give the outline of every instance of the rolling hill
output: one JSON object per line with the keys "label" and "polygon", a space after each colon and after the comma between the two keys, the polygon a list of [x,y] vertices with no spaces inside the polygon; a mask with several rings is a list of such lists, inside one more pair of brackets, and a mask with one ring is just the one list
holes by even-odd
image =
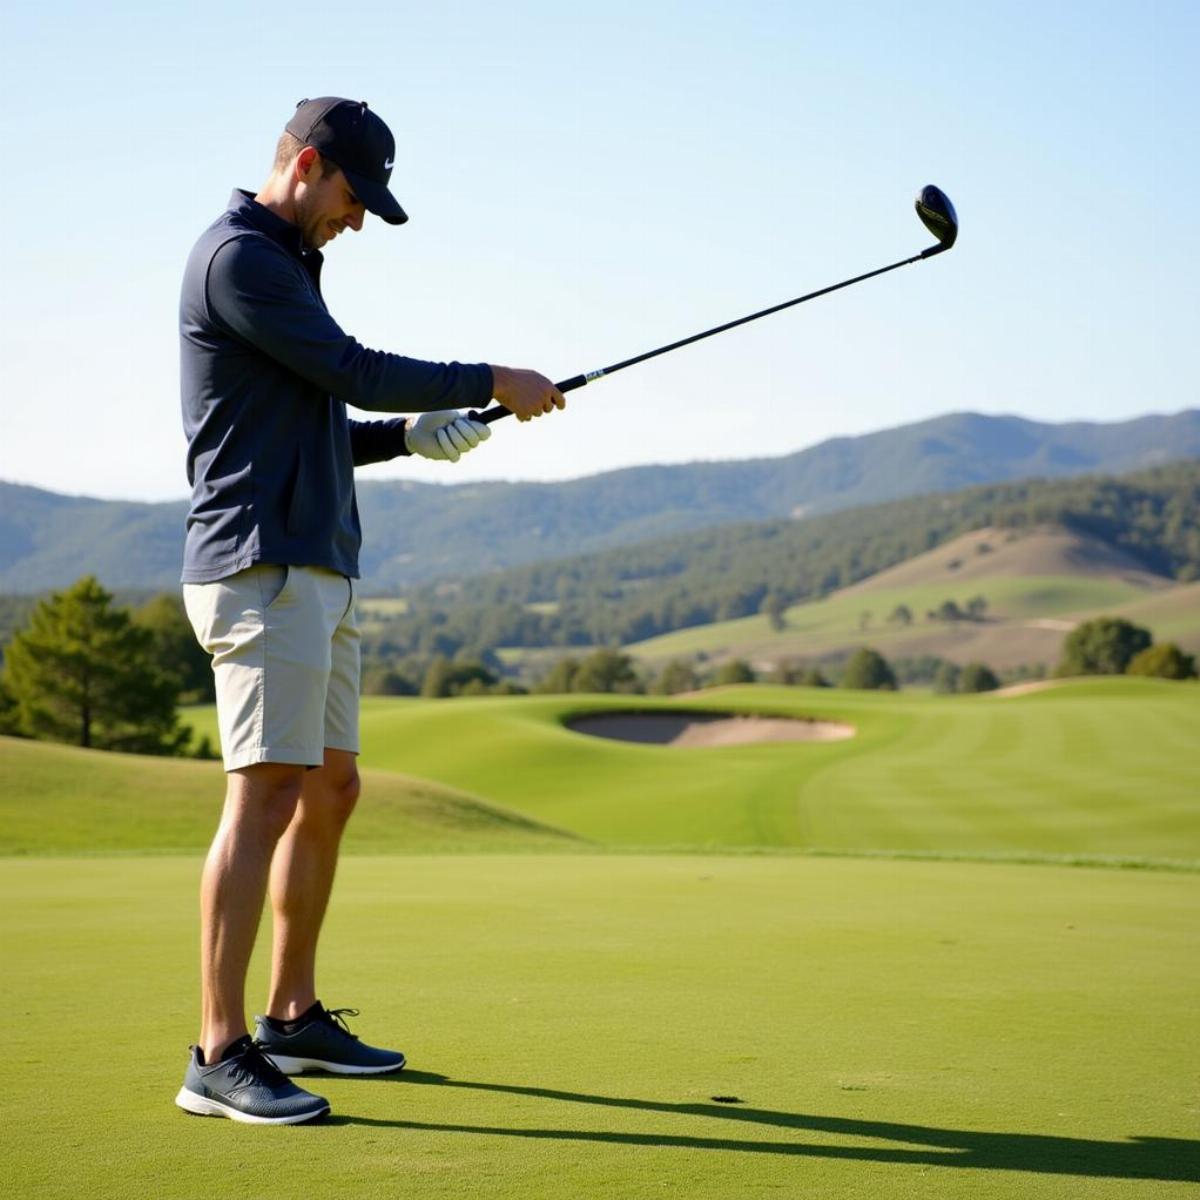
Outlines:
{"label": "rolling hill", "polygon": [[[363,764],[383,772],[403,771],[499,809],[612,849],[745,847],[980,856],[1105,856],[1200,860],[1200,790],[1193,746],[1200,735],[1200,685],[1130,677],[1069,682],[1026,696],[953,696],[758,686],[719,689],[686,698],[577,695],[479,698],[429,701],[369,697],[362,708]],[[856,735],[843,741],[789,742],[694,749],[624,743],[573,732],[566,723],[579,714],[632,711],[755,713],[816,718],[853,726]],[[198,729],[211,729],[212,709],[194,714]]]}
{"label": "rolling hill", "polygon": [[[208,846],[218,819],[225,780],[219,763],[122,754],[0,736],[0,855],[197,852]],[[492,806],[444,785],[380,770],[366,770],[364,780],[373,800],[358,814],[346,841],[351,853],[435,853],[469,851],[571,850],[574,838],[516,813]]]}
{"label": "rolling hill", "polygon": [[[400,606],[393,598],[363,603],[371,657],[420,672],[432,656],[475,658],[497,652],[506,665],[528,664],[596,645],[638,645],[670,635],[673,648],[713,651],[725,629],[702,630],[736,620],[756,637],[767,636],[767,621],[756,614],[817,603],[853,586],[898,592],[889,606],[840,596],[844,632],[851,635],[864,608],[873,612],[875,632],[896,605],[906,604],[920,615],[950,599],[961,605],[979,592],[971,584],[986,578],[993,619],[1003,598],[1007,616],[1036,620],[1136,600],[1142,589],[1200,578],[1200,462],[1182,462],[1121,477],[1092,477],[986,485],[954,493],[923,496],[796,521],[746,523],[665,538],[615,550],[538,563],[410,591]],[[965,537],[960,549],[946,551],[947,544]]]}
{"label": "rolling hill", "polygon": [[968,586],[981,580],[1068,576],[1080,579],[1117,580],[1139,588],[1161,589],[1171,586],[1172,580],[1148,569],[1131,555],[1095,537],[1065,529],[1006,530],[987,527],[970,532],[839,591],[839,597],[868,596],[875,592],[928,585]]}
{"label": "rolling hill", "polygon": [[[1200,861],[1199,791],[1194,746],[1200,734],[1200,685],[1144,679],[1103,677],[1018,696],[943,696],[757,686],[721,689],[684,699],[594,695],[506,697],[428,701],[372,697],[363,704],[364,801],[348,833],[348,851],[367,854],[454,850],[477,852],[740,848],[1044,859],[1106,857],[1157,862]],[[0,738],[0,854],[200,851],[211,836],[220,808],[221,774],[219,764],[145,758]],[[820,719],[853,728],[850,739],[687,748],[633,744],[576,733],[566,726],[576,715],[629,712],[746,713]],[[194,728],[210,733],[216,716],[212,707],[189,711]]]}
{"label": "rolling hill", "polygon": [[[658,537],[742,521],[806,517],[902,497],[1034,476],[1057,478],[1092,472],[1124,472],[1200,455],[1200,409],[1112,424],[1080,423],[1053,425],[1017,418],[958,413],[854,438],[838,438],[780,458],[632,468],[554,484],[496,482],[445,486],[397,482],[367,482],[358,489],[365,535],[364,592],[380,592],[411,584],[636,543]],[[85,573],[95,573],[108,588],[173,588],[178,578],[186,503],[141,504],[65,496],[0,482],[0,592],[32,592],[65,585]],[[485,452],[503,453],[499,442]]]}
{"label": "rolling hill", "polygon": [[[1000,670],[1040,664],[1051,668],[1058,659],[1064,634],[1087,615],[1119,614],[1150,628],[1157,640],[1175,639],[1187,649],[1200,648],[1200,586],[1180,585],[1141,566],[1134,558],[1095,538],[1065,529],[1041,528],[1029,531],[984,529],[973,531],[819,600],[786,609],[784,628],[776,631],[762,614],[694,627],[626,646],[629,651],[652,665],[674,658],[747,659],[764,669],[786,660],[815,661],[842,656],[867,643],[889,657],[935,655],[956,662],[983,661]],[[950,599],[962,609],[977,595],[988,601],[984,620],[930,620],[929,615]],[[911,613],[911,623],[896,618],[902,605]]]}

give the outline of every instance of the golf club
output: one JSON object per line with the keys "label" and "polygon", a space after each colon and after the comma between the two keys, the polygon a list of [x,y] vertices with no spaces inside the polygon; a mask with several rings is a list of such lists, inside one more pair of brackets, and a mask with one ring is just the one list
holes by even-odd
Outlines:
{"label": "golf club", "polygon": [[[626,368],[736,327],[910,264],[926,259],[950,249],[955,243],[958,232],[958,222],[954,207],[948,197],[935,185],[926,185],[915,200],[917,214],[925,226],[937,239],[937,244],[913,256],[884,267],[759,311],[600,369],[581,374],[555,384],[559,391],[565,393]],[[496,406],[481,413],[473,410],[469,415],[471,419],[491,423],[510,415],[510,410],[502,406]]]}

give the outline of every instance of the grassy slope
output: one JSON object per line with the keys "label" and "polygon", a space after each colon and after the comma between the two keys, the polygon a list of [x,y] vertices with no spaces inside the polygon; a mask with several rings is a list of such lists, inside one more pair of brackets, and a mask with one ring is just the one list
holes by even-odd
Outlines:
{"label": "grassy slope", "polygon": [[1157,641],[1173,640],[1192,653],[1200,652],[1200,581],[1178,587],[1165,592],[1145,596],[1116,607],[1113,613],[1152,630]]}
{"label": "grassy slope", "polygon": [[[937,654],[962,663],[977,658],[1001,669],[1029,662],[1056,662],[1064,633],[1061,623],[1105,611],[1140,615],[1160,640],[1171,637],[1200,641],[1200,594],[1194,586],[1176,587],[1142,569],[1124,554],[1090,538],[1048,529],[1019,538],[980,529],[814,603],[794,606],[786,614],[787,628],[775,633],[762,615],[686,629],[631,645],[629,651],[652,663],[704,653],[712,657],[742,657],[765,662],[786,658],[819,658],[869,643],[891,656]],[[949,598],[961,606],[978,594],[989,601],[986,622],[949,624],[924,621],[925,614]],[[888,615],[901,603],[911,610],[916,620],[908,628],[887,624]]]}
{"label": "grassy slope", "polygon": [[[0,737],[0,854],[127,852],[203,849],[211,840],[220,811],[225,779],[219,764],[106,753]],[[566,848],[571,840],[524,818],[484,805],[445,786],[378,771],[366,771],[364,782],[371,800],[361,808],[347,835],[348,852],[426,852],[456,850]]]}
{"label": "grassy slope", "polygon": [[571,733],[560,724],[571,711],[650,705],[681,708],[681,702],[621,697],[537,697],[428,702],[374,700],[364,711],[364,762],[441,781],[604,844],[648,846],[762,846],[957,853],[1085,854],[1200,860],[1200,769],[1193,749],[1200,740],[1200,698],[1194,685],[1142,680],[1099,680],[1023,697],[937,697],[755,687],[726,690],[688,702],[688,706],[826,716],[851,722],[860,732],[851,741],[825,744],[785,744],[693,750],[624,745]]}
{"label": "grassy slope", "polygon": [[875,590],[951,582],[959,583],[1003,577],[1052,576],[1067,575],[1083,578],[1124,580],[1144,588],[1168,587],[1171,581],[1150,571],[1127,554],[1091,536],[1055,527],[1040,527],[1024,532],[986,528],[974,530],[844,589],[842,594],[865,594]]}
{"label": "grassy slope", "polygon": [[[1200,898],[1190,876],[997,865],[770,859],[492,857],[346,860],[343,864],[321,961],[338,988],[325,999],[362,1007],[357,1030],[406,1049],[413,1066],[397,1079],[311,1081],[334,1104],[335,1119],[314,1129],[263,1130],[183,1116],[172,1106],[195,1016],[195,859],[0,862],[0,928],[9,978],[19,982],[0,1067],[7,1114],[0,1165],[15,1197],[260,1200],[264,1196],[359,1200],[383,1196],[520,1198],[685,1196],[697,1200],[766,1196],[999,1200],[1168,1200],[1193,1194],[1200,1172],[1195,1116],[1194,1000],[1200,985]],[[262,950],[251,971],[251,1003],[257,1006],[267,977]]]}
{"label": "grassy slope", "polygon": [[[618,697],[528,697],[438,701],[366,699],[363,709],[365,792],[346,847],[350,852],[569,847],[559,830],[610,847],[751,847],[964,855],[1098,856],[1200,861],[1200,771],[1193,748],[1200,740],[1200,696],[1195,685],[1109,678],[1018,697],[942,697],[756,687],[723,690],[687,701]],[[3,740],[0,744],[0,847],[10,853],[202,847],[211,835],[221,789],[219,766],[107,755]],[[824,716],[852,723],[859,733],[848,742],[748,746],[693,750],[627,745],[572,733],[561,724],[572,711],[629,708],[631,704]],[[212,710],[199,709],[191,717],[201,730],[211,724]]]}
{"label": "grassy slope", "polygon": [[[785,629],[776,633],[762,615],[694,627],[633,644],[626,648],[638,658],[657,663],[702,652],[712,657],[736,656],[755,660],[794,656],[816,658],[867,643],[890,655],[937,653],[961,660],[981,637],[996,640],[995,666],[1034,661],[1044,653],[1057,654],[1064,631],[1030,626],[1026,622],[1064,617],[1088,609],[1111,609],[1145,595],[1140,587],[1120,581],[1081,579],[1063,575],[1017,578],[1003,577],[956,585],[944,583],[874,590],[865,594],[836,594],[825,600],[788,609]],[[948,624],[925,621],[925,614],[949,598],[961,606],[980,593],[989,601],[987,622]],[[914,623],[906,628],[888,624],[888,615],[902,603],[914,614]],[[870,614],[864,628],[862,614]]]}

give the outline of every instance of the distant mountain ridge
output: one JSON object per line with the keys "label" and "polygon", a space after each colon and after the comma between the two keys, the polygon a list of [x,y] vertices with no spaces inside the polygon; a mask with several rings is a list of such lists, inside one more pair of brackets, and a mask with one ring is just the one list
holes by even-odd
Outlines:
{"label": "distant mountain ridge", "polygon": [[[839,437],[779,458],[629,468],[559,483],[500,482],[448,485],[366,481],[357,489],[364,530],[364,592],[381,592],[416,583],[626,545],[656,537],[742,521],[821,514],[915,495],[1031,477],[1056,478],[1088,472],[1119,473],[1200,456],[1200,409],[1115,423],[1048,424],[1017,417],[957,413],[856,437]],[[27,592],[62,586],[89,571],[116,588],[172,588],[178,581],[186,501],[153,504],[71,497],[20,485],[0,483],[0,592]]]}

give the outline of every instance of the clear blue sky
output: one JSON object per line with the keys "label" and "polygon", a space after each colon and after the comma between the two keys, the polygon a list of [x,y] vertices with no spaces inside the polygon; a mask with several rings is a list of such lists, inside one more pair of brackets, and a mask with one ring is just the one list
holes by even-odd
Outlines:
{"label": "clear blue sky", "polygon": [[0,321],[0,478],[71,492],[155,500],[186,494],[178,403],[176,310],[180,269],[192,243],[237,186],[259,188],[276,138],[298,98],[329,93],[367,100],[391,123],[399,146],[392,187],[413,218],[403,229],[369,223],[331,246],[324,279],[332,313],[365,344],[419,357],[504,362],[564,378],[913,253],[929,241],[911,209],[919,185],[936,181],[957,203],[963,235],[953,252],[574,392],[567,412],[523,427],[511,422],[458,467],[397,461],[365,474],[416,479],[565,478],[637,463],[782,454],[823,440],[965,409],[1053,420],[1111,420],[1196,406],[1200,356],[1197,234],[1200,7],[1191,3],[696,3],[483,3],[250,6],[217,0],[201,5],[44,3],[11,6],[5,20],[6,123]]}

